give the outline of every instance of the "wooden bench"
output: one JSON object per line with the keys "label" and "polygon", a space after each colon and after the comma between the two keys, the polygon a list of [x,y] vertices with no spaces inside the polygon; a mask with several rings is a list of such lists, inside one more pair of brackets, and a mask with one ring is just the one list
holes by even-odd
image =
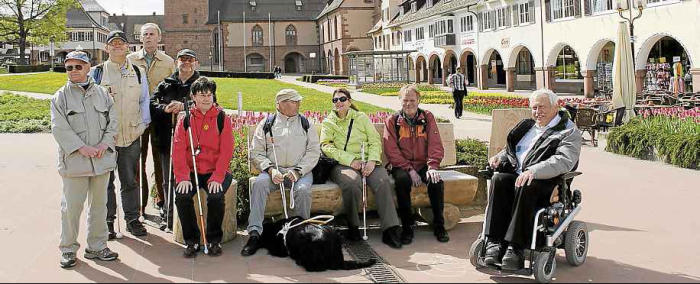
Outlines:
{"label": "wooden bench", "polygon": [[[444,181],[445,187],[444,205],[445,228],[449,230],[459,222],[461,216],[459,206],[471,205],[477,190],[477,178],[469,175],[452,170],[441,170],[440,173]],[[312,186],[312,198],[311,213],[338,214],[342,208],[342,195],[339,186],[329,180],[326,184],[316,184]],[[456,152],[453,125],[448,123],[439,123],[438,126],[445,152],[445,156],[440,167],[450,166],[456,164]],[[413,189],[411,195],[412,205],[428,223],[432,223],[432,210],[425,210],[430,207],[426,184]],[[283,215],[280,190],[273,190],[268,197],[265,213],[266,217]],[[376,210],[372,191],[368,189],[368,210]],[[251,141],[256,126],[250,126],[247,140]],[[383,133],[384,123],[375,123],[378,133]],[[249,189],[258,174],[257,170],[253,170],[253,175],[249,181]],[[316,125],[316,130],[320,133],[320,125]],[[386,157],[382,154],[382,160],[386,162]],[[286,193],[287,199],[290,193]]]}

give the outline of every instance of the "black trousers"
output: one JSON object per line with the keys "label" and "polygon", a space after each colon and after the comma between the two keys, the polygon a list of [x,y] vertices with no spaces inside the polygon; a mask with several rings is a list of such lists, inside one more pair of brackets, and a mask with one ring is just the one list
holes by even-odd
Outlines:
{"label": "black trousers", "polygon": [[[410,193],[412,189],[412,181],[409,173],[402,169],[398,168],[393,168],[391,173],[395,182],[395,188],[397,195],[399,217],[401,218],[402,226],[410,226],[414,224]],[[442,180],[437,183],[429,182],[426,177],[427,166],[417,171],[423,182],[427,184],[428,190],[428,194],[432,209],[434,218],[433,226],[444,226],[444,218],[443,214],[444,202],[444,184]]]}
{"label": "black trousers", "polygon": [[[224,195],[232,182],[233,176],[227,172],[222,185],[223,190],[215,194],[207,193],[207,203],[206,238],[209,243],[220,243],[222,239],[223,233],[221,225],[223,220],[225,205]],[[185,194],[176,193],[175,198],[179,218],[182,226],[183,238],[186,244],[199,244],[200,232],[197,222],[198,216],[195,214],[193,196],[198,192],[193,188],[189,193]],[[200,188],[205,189],[208,193],[207,185],[211,174],[198,174]],[[194,173],[191,173],[190,178],[194,186]]]}
{"label": "black trousers", "polygon": [[519,248],[523,248],[530,247],[534,219],[536,211],[549,205],[549,201],[553,190],[556,185],[555,179],[543,180],[533,180],[529,186],[524,186],[519,188],[515,188],[515,182],[518,176],[517,174],[509,173],[497,173],[492,177],[489,198],[489,208],[487,213],[485,234],[490,239],[497,242],[501,241],[505,241]]}
{"label": "black trousers", "polygon": [[453,90],[453,97],[455,104],[454,113],[455,111],[455,116],[458,118],[462,116],[463,110],[463,100],[466,95],[467,95],[467,91],[465,90],[461,91],[457,90]]}

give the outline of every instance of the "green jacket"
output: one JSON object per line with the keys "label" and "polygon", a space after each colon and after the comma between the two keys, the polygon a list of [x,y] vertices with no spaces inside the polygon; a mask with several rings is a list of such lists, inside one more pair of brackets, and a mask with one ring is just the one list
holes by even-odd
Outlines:
{"label": "green jacket", "polygon": [[[365,159],[381,164],[381,138],[375,127],[371,122],[366,114],[350,109],[344,119],[340,119],[337,115],[335,111],[331,112],[322,124],[320,140],[321,148],[325,155],[336,160],[342,165],[349,166],[353,160],[361,160],[361,151],[362,143],[365,142]],[[346,143],[348,127],[352,118],[354,119],[353,126],[346,151],[343,150]]]}

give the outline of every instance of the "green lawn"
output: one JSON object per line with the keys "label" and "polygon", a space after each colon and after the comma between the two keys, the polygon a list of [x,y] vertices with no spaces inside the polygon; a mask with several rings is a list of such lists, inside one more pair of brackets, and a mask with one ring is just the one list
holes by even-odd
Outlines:
{"label": "green lawn", "polygon": [[4,93],[0,95],[0,133],[13,132],[26,133],[48,131],[50,130],[50,104],[49,100],[45,100],[35,99],[9,93]]}
{"label": "green lawn", "polygon": [[49,72],[44,73],[23,75],[12,75],[0,76],[0,90],[6,90],[30,92],[51,94],[55,93],[58,88],[64,85],[67,80],[67,76],[66,73]]}
{"label": "green lawn", "polygon": [[[286,88],[291,88],[299,91],[304,98],[301,107],[301,111],[330,111],[333,106],[331,100],[331,94],[324,93],[316,90],[268,79],[250,79],[228,78],[213,78],[217,83],[217,91],[218,103],[226,108],[237,109],[238,104],[237,97],[238,91],[242,92],[244,110],[263,111],[274,111],[275,107],[274,102],[275,94],[280,90]],[[373,113],[379,111],[387,111],[391,112],[391,110],[356,101],[356,106],[362,111],[366,113]]]}

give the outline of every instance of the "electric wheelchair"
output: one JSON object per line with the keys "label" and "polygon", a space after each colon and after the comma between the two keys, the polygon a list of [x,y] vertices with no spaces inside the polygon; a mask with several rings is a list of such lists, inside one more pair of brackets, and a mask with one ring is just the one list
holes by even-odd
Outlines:
{"label": "electric wheelchair", "polygon": [[[484,222],[479,238],[472,244],[469,250],[470,263],[482,272],[495,271],[502,274],[533,275],[538,282],[547,283],[551,281],[556,268],[556,249],[564,249],[567,261],[570,265],[579,266],[585,262],[590,241],[586,224],[580,221],[575,221],[574,217],[581,211],[581,193],[578,189],[571,192],[569,187],[574,177],[580,175],[580,172],[568,172],[558,177],[559,181],[550,199],[550,206],[538,210],[535,214],[531,245],[523,251],[523,258],[525,263],[524,268],[514,271],[501,269],[500,262],[489,266],[484,262],[487,240],[485,234],[486,222]],[[480,170],[479,174],[490,180],[495,171],[488,167],[484,170]],[[489,187],[489,199],[492,195],[492,187]],[[488,213],[488,203],[485,212],[485,221]]]}

